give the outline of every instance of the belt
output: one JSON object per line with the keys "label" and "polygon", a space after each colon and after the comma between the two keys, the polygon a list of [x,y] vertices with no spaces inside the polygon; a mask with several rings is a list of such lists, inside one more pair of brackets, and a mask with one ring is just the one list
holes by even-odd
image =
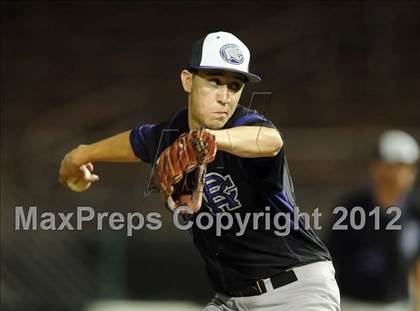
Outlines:
{"label": "belt", "polygon": [[280,273],[270,278],[265,279],[261,279],[257,281],[252,284],[239,289],[227,292],[227,294],[233,297],[244,297],[264,294],[269,291],[286,285],[297,281],[297,276],[293,270],[289,270]]}

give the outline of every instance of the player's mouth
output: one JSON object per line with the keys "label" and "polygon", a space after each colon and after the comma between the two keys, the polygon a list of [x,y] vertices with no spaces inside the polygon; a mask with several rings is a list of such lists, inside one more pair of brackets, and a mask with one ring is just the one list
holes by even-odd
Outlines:
{"label": "player's mouth", "polygon": [[226,112],[215,112],[213,113],[219,117],[224,117],[228,115],[228,113]]}

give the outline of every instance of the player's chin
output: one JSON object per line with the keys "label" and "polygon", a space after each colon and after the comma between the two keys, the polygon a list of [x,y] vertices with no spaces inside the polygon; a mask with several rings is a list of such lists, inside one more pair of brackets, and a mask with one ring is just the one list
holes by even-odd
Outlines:
{"label": "player's chin", "polygon": [[208,122],[206,122],[206,126],[208,129],[217,130],[223,128],[227,121],[227,119],[224,120],[220,119],[215,119],[217,120],[212,120]]}
{"label": "player's chin", "polygon": [[216,118],[209,120],[207,120],[206,125],[207,128],[213,130],[219,130],[225,125],[228,120],[228,118],[226,117],[222,117],[220,118]]}

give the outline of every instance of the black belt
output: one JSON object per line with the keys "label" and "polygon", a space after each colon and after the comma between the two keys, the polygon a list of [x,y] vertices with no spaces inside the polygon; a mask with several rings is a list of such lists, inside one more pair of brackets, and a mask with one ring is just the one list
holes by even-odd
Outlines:
{"label": "black belt", "polygon": [[[244,287],[237,290],[234,290],[227,292],[228,295],[234,297],[242,297],[258,295],[264,294],[268,291],[266,287],[263,279],[260,279],[252,284]],[[268,279],[271,281],[274,290],[275,289],[284,286],[293,282],[297,281],[296,273],[292,270],[287,270],[289,271],[282,272]]]}

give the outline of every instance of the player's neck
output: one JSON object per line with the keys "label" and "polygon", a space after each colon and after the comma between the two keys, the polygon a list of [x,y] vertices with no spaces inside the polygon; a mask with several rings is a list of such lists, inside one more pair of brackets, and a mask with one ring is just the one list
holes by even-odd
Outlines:
{"label": "player's neck", "polygon": [[199,129],[201,127],[199,123],[200,122],[198,122],[192,117],[191,113],[191,109],[188,109],[188,123],[190,131],[192,129]]}

